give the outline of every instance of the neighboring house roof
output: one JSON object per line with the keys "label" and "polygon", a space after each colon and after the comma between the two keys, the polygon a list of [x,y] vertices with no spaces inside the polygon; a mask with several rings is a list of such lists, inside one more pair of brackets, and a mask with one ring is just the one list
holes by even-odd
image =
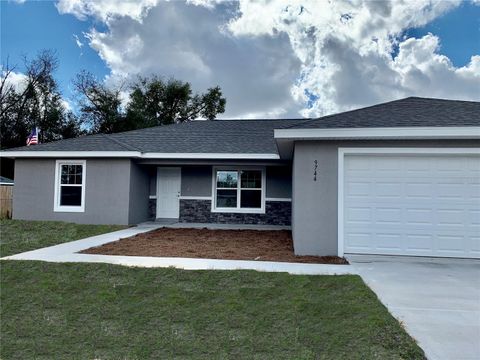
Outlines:
{"label": "neighboring house roof", "polygon": [[474,102],[410,97],[408,98],[314,119],[256,120],[229,120],[195,121],[143,129],[107,135],[101,134],[57,141],[50,143],[12,149],[2,152],[2,156],[21,157],[40,157],[83,156],[163,158],[239,158],[278,159],[280,154],[291,154],[292,142],[297,139],[325,139],[356,138],[361,131],[363,135],[368,131],[368,138],[409,138],[413,134],[417,139],[428,138],[480,138],[480,102]]}
{"label": "neighboring house roof", "polygon": [[14,181],[11,179],[1,176],[0,177],[0,185],[14,185]]}

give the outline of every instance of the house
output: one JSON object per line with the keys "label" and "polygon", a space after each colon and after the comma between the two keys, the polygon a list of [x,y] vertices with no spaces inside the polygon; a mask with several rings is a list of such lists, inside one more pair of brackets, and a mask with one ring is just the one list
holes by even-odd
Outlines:
{"label": "house", "polygon": [[480,103],[412,97],[315,119],[279,120],[231,120],[197,121],[107,135],[94,135],[3,151],[1,156],[15,158],[14,219],[59,220],[86,223],[136,224],[150,219],[173,218],[186,223],[207,223],[291,225],[296,254],[341,255],[349,253],[480,258]]}

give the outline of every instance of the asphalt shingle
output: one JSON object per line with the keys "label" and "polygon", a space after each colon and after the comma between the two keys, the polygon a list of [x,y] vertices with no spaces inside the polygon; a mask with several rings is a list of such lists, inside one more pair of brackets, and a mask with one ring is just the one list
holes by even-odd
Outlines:
{"label": "asphalt shingle", "polygon": [[294,125],[291,127],[304,129],[325,128],[357,128],[380,127],[441,127],[464,126],[480,126],[480,102],[434,99],[426,98],[410,97],[403,99],[394,101],[332,115],[310,120],[298,126]]}
{"label": "asphalt shingle", "polygon": [[19,148],[8,150],[21,151],[132,151],[166,153],[218,153],[277,154],[277,149],[273,135],[275,129],[281,129],[304,121],[307,119],[297,119],[295,120],[228,120],[194,121],[177,124],[142,129],[120,133],[105,135],[94,135]]}
{"label": "asphalt shingle", "polygon": [[397,127],[408,127],[423,126],[427,127],[480,126],[480,102],[474,102],[410,97],[408,98],[314,119],[256,120],[229,120],[195,121],[143,129],[107,135],[101,134],[69,139],[27,147],[8,150],[23,151],[132,151],[164,153],[204,153],[277,154],[277,148],[274,137],[274,129],[307,129],[340,128]]}

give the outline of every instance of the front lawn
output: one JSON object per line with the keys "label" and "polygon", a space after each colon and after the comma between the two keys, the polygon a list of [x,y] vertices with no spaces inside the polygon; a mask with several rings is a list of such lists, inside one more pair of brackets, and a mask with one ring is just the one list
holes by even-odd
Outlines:
{"label": "front lawn", "polygon": [[[0,359],[280,359],[424,359],[423,352],[390,314],[358,276],[299,276],[282,273],[264,273],[252,271],[185,271],[173,269],[132,268],[107,264],[60,264],[30,261],[3,260],[1,264],[0,311],[1,322]],[[78,229],[74,232],[69,224],[45,223],[12,222],[6,225],[10,232],[15,227],[15,236],[9,233],[8,250],[13,254],[27,249],[23,241],[13,240],[35,238],[34,244],[52,244],[54,235],[60,241],[69,233],[72,239],[92,235]],[[2,223],[2,242],[4,228]]]}
{"label": "front lawn", "polygon": [[0,257],[7,256],[23,252],[84,238],[118,230],[125,228],[125,226],[113,225],[84,225],[71,223],[47,221],[2,220],[0,220]]}
{"label": "front lawn", "polygon": [[172,269],[154,269],[132,268],[103,264],[57,264],[22,261],[2,261],[1,282],[1,359],[158,359],[169,358],[196,359],[239,358],[254,359],[423,359],[423,353],[358,276],[297,276],[279,273],[263,273],[251,271],[184,271]]}

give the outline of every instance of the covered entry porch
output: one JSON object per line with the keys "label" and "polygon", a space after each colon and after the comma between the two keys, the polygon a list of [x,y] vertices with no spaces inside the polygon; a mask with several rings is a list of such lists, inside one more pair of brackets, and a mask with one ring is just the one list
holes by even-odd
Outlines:
{"label": "covered entry porch", "polygon": [[287,164],[224,164],[220,163],[212,164],[193,164],[140,164],[148,176],[149,189],[148,200],[148,217],[150,221],[161,221],[169,223],[197,224],[220,224],[273,225],[289,226],[291,222],[291,167]]}

